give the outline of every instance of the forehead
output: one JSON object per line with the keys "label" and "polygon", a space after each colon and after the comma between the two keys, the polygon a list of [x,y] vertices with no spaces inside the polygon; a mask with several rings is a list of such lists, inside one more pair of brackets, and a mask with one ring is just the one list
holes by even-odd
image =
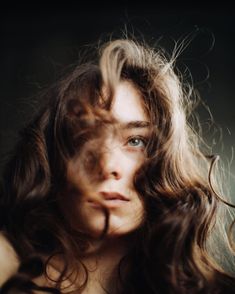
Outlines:
{"label": "forehead", "polygon": [[120,122],[139,121],[147,120],[147,116],[145,112],[143,98],[140,93],[131,82],[125,81],[121,81],[117,86],[115,90],[112,106],[111,111],[115,119],[116,119]]}

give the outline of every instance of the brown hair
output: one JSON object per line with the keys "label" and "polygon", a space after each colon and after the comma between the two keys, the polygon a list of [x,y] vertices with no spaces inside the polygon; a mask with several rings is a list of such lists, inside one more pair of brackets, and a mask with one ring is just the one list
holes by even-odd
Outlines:
{"label": "brown hair", "polygon": [[[83,151],[89,138],[100,137],[106,125],[114,123],[109,113],[116,86],[122,79],[131,82],[140,92],[151,123],[151,137],[146,148],[146,161],[136,175],[134,185],[145,203],[146,215],[143,225],[136,231],[136,240],[131,251],[119,263],[121,286],[120,293],[232,293],[235,286],[235,278],[224,270],[213,255],[214,236],[222,226],[224,221],[219,209],[227,202],[219,197],[216,192],[217,186],[211,170],[216,157],[204,155],[200,148],[200,138],[189,123],[191,105],[189,93],[174,70],[175,57],[167,61],[161,52],[132,40],[122,39],[108,42],[100,48],[98,61],[81,64],[65,77],[52,86],[44,95],[46,102],[34,120],[21,132],[21,138],[11,159],[5,169],[1,197],[1,228],[12,243],[21,260],[23,271],[31,279],[26,267],[32,260],[36,260],[44,272],[52,257],[60,253],[64,261],[64,268],[54,288],[60,290],[62,280],[70,274],[71,268],[79,274],[79,268],[84,266],[79,260],[88,245],[86,236],[71,226],[61,208],[61,196],[69,181],[67,174],[67,162],[74,158],[80,158],[82,176],[84,170]],[[93,165],[98,155],[89,150],[90,161]],[[126,262],[131,266],[123,278],[122,267]],[[83,193],[86,188],[80,182],[75,188]],[[24,286],[33,289],[38,289],[33,283]],[[3,290],[15,285],[13,279]],[[107,223],[103,233],[107,232],[108,212],[103,210],[107,217]],[[103,130],[97,133],[97,125]],[[86,279],[80,289],[87,283]],[[89,170],[89,165],[84,168]],[[31,261],[27,260],[32,255]]]}

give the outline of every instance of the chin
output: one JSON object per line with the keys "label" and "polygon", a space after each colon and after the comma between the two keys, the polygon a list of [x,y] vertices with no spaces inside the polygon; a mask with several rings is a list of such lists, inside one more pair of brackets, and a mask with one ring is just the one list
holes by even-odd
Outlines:
{"label": "chin", "polygon": [[[108,229],[106,234],[106,238],[112,238],[124,236],[130,234],[136,230],[140,227],[142,222],[134,222],[134,220],[118,220],[111,216]],[[103,222],[97,223],[98,222],[91,224],[91,222],[88,229],[87,227],[87,231],[90,236],[96,238],[100,237],[103,232],[105,224],[104,221]]]}

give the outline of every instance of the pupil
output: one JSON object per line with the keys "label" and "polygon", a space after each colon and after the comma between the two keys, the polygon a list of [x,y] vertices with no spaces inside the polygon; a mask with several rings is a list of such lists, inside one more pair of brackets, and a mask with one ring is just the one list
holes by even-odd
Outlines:
{"label": "pupil", "polygon": [[134,145],[138,145],[139,141],[139,139],[132,139],[132,144]]}

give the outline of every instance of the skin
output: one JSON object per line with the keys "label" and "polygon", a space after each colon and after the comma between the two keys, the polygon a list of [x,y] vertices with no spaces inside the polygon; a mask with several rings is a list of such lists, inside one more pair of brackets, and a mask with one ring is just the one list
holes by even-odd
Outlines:
{"label": "skin", "polygon": [[[109,223],[109,227],[107,237],[114,237],[126,235],[138,228],[142,222],[144,217],[144,209],[143,202],[136,192],[133,184],[134,176],[144,161],[145,157],[144,147],[146,143],[149,131],[147,126],[136,127],[133,124],[138,121],[144,124],[148,119],[143,106],[140,94],[134,86],[130,82],[122,81],[117,85],[111,110],[111,114],[115,119],[117,123],[117,132],[108,131],[103,141],[103,151],[100,156],[100,172],[102,176],[97,183],[88,182],[88,186],[91,187],[92,194],[86,193],[79,197],[73,197],[72,205],[69,209],[73,216],[72,219],[79,219],[79,229],[82,230],[92,237],[96,237],[101,234],[105,224],[105,215],[99,204],[107,208],[110,214]],[[71,160],[68,166],[68,178],[74,183],[79,182],[79,174],[76,160]],[[112,204],[112,202],[105,200],[105,194],[110,193],[118,193],[124,196],[128,201],[120,201],[120,205]]]}
{"label": "skin", "polygon": [[13,248],[6,238],[1,232],[0,235],[0,286],[8,279],[14,274],[17,272],[19,265],[19,261],[17,256]]}

